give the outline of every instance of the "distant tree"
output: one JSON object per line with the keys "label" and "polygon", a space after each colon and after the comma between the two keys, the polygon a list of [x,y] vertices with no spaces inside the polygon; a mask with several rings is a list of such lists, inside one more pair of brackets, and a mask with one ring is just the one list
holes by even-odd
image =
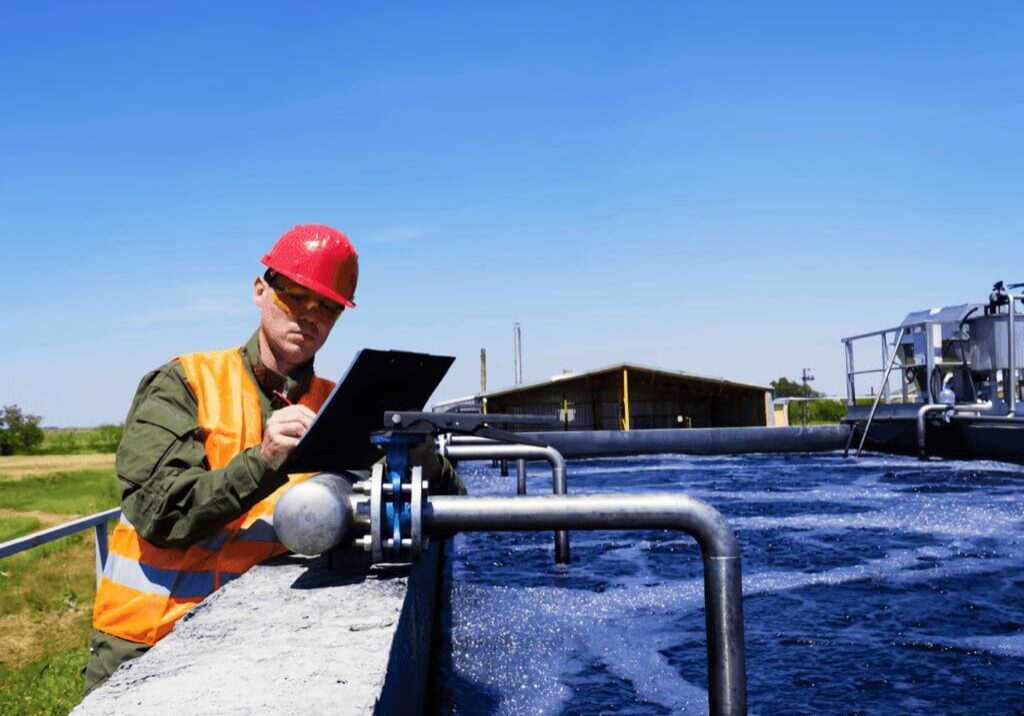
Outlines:
{"label": "distant tree", "polygon": [[41,416],[24,414],[17,405],[3,406],[0,416],[0,455],[12,455],[16,453],[26,453],[33,452],[43,442],[44,436],[43,430],[38,426],[41,421]]}
{"label": "distant tree", "polygon": [[124,431],[124,424],[117,425],[109,424],[104,424],[94,429],[90,441],[90,447],[98,452],[104,452],[111,453],[116,452]]}
{"label": "distant tree", "polygon": [[824,395],[799,382],[792,381],[784,377],[781,377],[776,380],[769,383],[773,389],[776,398],[791,397],[819,397]]}
{"label": "distant tree", "polygon": [[46,451],[53,454],[68,455],[80,452],[80,447],[75,432],[71,430],[59,430],[51,432],[46,441]]}

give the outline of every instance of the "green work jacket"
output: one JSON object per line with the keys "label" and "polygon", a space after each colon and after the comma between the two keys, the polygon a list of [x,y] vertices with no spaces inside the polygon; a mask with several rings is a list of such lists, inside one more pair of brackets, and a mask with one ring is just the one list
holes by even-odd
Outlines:
{"label": "green work jacket", "polygon": [[[160,547],[186,547],[215,533],[287,482],[286,474],[271,470],[260,455],[260,446],[254,446],[239,453],[224,467],[211,470],[208,466],[203,438],[197,418],[198,405],[180,362],[173,361],[149,373],[142,379],[127,417],[124,434],[117,453],[115,466],[122,493],[122,510],[137,532],[146,540]],[[264,423],[273,411],[286,405],[274,392],[280,392],[295,400],[305,393],[314,374],[312,361],[302,365],[292,376],[285,376],[265,366],[259,357],[258,331],[239,349],[247,369],[257,386]]]}

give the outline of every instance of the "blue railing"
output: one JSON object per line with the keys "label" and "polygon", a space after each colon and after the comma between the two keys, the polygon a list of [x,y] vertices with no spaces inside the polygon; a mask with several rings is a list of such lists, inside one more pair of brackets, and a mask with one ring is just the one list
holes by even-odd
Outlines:
{"label": "blue railing", "polygon": [[0,559],[4,558],[85,530],[91,527],[95,529],[96,559],[96,573],[98,582],[108,555],[108,539],[106,523],[111,520],[118,520],[121,514],[121,508],[114,508],[103,512],[98,513],[5,542],[0,543]]}

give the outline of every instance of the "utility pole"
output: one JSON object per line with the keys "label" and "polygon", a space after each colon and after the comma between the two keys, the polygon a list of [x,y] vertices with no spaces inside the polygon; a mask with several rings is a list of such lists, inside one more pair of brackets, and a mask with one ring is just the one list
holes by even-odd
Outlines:
{"label": "utility pole", "polygon": [[801,377],[802,383],[805,389],[809,388],[809,383],[815,380],[815,378],[811,372],[811,369],[807,368],[803,368]]}
{"label": "utility pole", "polygon": [[[804,398],[810,398],[810,382],[814,381],[815,379],[809,368],[803,368],[801,378],[805,393]],[[807,426],[809,422],[809,414],[808,401],[804,399],[803,403],[802,420],[803,426]]]}

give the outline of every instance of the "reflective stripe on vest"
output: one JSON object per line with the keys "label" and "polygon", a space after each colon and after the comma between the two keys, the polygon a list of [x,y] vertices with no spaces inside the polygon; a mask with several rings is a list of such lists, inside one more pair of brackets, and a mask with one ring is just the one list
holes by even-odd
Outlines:
{"label": "reflective stripe on vest", "polygon": [[[291,485],[308,478],[308,474],[290,475],[288,483],[210,536],[186,548],[163,548],[152,544],[140,536],[123,515],[111,535],[108,558],[97,591],[93,619],[96,629],[135,642],[153,644],[172,630],[174,623],[209,594],[264,560],[287,551],[277,540],[273,527],[273,511],[279,497]],[[223,467],[240,452],[262,442],[262,414],[258,391],[237,348],[224,351],[189,354],[178,358],[198,404],[197,419],[201,429],[210,470]],[[317,412],[332,390],[333,383],[314,377],[310,389],[298,402]]]}

